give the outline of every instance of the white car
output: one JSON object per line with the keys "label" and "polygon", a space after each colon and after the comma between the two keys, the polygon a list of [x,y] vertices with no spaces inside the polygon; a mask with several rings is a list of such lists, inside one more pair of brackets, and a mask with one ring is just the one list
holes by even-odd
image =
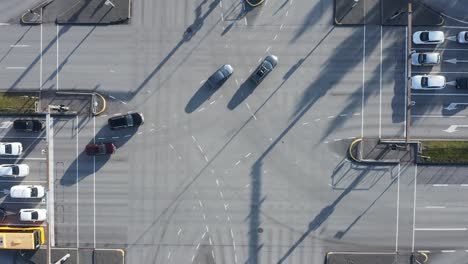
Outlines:
{"label": "white car", "polygon": [[413,43],[418,44],[438,44],[443,43],[445,39],[444,34],[442,31],[418,31],[413,34]]}
{"label": "white car", "polygon": [[39,185],[15,185],[10,188],[10,196],[13,198],[40,198],[44,197],[45,193],[45,190],[43,186]]}
{"label": "white car", "polygon": [[457,38],[458,43],[463,43],[461,44],[468,43],[468,31],[462,31],[458,33]]}
{"label": "white car", "polygon": [[442,89],[445,87],[446,83],[446,79],[444,76],[436,75],[415,75],[417,76],[412,76],[411,81],[411,88],[417,90],[435,90]]}
{"label": "white car", "polygon": [[45,221],[47,217],[47,210],[45,209],[21,209],[19,213],[20,222],[21,221],[27,221],[32,222],[41,221]]}
{"label": "white car", "polygon": [[22,151],[23,151],[22,144],[19,142],[5,142],[1,143],[0,141],[0,155],[14,155],[16,156],[21,155]]}
{"label": "white car", "polygon": [[3,164],[1,165],[0,166],[0,176],[6,176],[23,177],[28,175],[29,173],[29,166],[26,164]]}
{"label": "white car", "polygon": [[440,62],[440,53],[434,52],[420,53],[416,52],[411,54],[411,61],[412,65],[417,66],[427,66],[438,65]]}

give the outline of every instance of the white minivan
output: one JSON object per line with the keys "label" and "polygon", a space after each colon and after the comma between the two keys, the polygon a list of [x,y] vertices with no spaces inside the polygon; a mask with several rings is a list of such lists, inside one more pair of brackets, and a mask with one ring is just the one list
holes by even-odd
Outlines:
{"label": "white minivan", "polygon": [[43,186],[39,185],[15,185],[10,188],[10,197],[15,198],[40,198],[44,197],[45,193],[45,189]]}
{"label": "white minivan", "polygon": [[1,165],[0,166],[0,176],[4,176],[21,177],[27,176],[29,173],[29,166],[26,164],[3,164]]}

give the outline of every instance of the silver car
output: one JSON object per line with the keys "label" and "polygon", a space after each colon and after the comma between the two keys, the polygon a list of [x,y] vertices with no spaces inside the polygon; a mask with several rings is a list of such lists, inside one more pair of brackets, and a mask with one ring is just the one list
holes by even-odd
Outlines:
{"label": "silver car", "polygon": [[418,31],[413,34],[413,43],[418,44],[438,44],[443,43],[445,39],[444,34],[442,31]]}
{"label": "silver car", "polygon": [[458,43],[459,43],[463,44],[468,43],[468,31],[462,31],[458,33],[457,38]]}
{"label": "silver car", "polygon": [[420,53],[416,52],[411,54],[411,61],[412,65],[417,66],[427,66],[438,65],[440,62],[440,53],[434,52]]}
{"label": "silver car", "polygon": [[220,86],[232,75],[233,71],[232,65],[226,64],[222,66],[212,75],[211,75],[207,81],[210,86],[214,88],[216,88]]}

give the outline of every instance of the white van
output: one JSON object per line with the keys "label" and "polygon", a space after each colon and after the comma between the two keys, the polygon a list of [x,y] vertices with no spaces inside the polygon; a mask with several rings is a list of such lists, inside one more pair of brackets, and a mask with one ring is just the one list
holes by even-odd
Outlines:
{"label": "white van", "polygon": [[0,166],[0,176],[5,176],[22,177],[27,176],[29,173],[29,166],[26,164],[3,164],[1,165]]}

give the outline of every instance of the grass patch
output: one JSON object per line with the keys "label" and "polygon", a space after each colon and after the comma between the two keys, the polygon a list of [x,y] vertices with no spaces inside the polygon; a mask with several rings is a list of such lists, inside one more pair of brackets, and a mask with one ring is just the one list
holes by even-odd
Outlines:
{"label": "grass patch", "polygon": [[10,93],[0,92],[0,113],[35,113],[35,104],[38,100],[38,98],[35,94],[19,93]]}
{"label": "grass patch", "polygon": [[429,159],[425,159],[426,162],[441,163],[468,163],[468,141],[421,141],[422,147],[422,155],[431,158]]}

